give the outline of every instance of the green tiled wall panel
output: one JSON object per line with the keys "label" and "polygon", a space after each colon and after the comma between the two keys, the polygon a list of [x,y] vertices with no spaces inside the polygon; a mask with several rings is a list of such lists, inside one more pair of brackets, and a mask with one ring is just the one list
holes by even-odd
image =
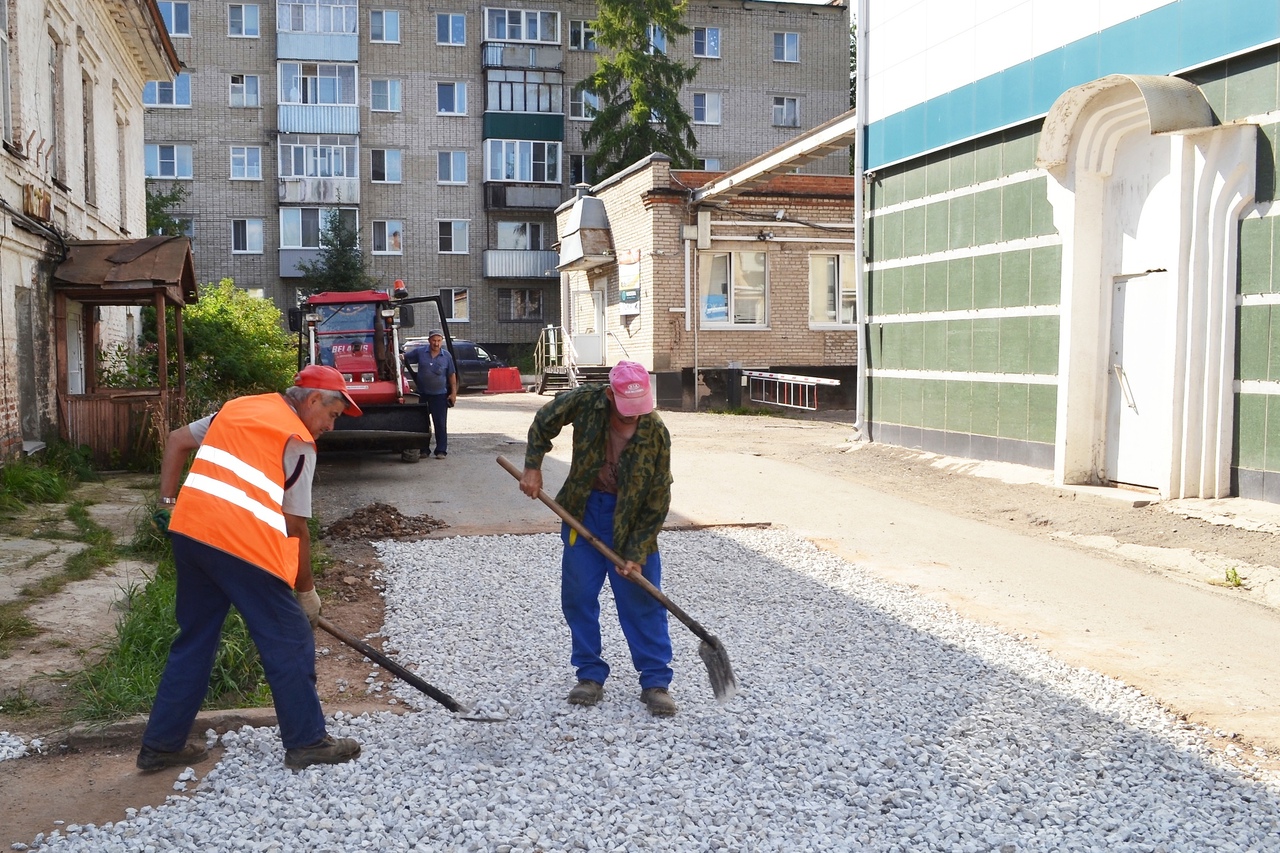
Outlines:
{"label": "green tiled wall panel", "polygon": [[1267,347],[1268,355],[1267,379],[1273,382],[1280,381],[1280,306],[1265,306],[1270,308],[1269,325],[1269,343]]}
{"label": "green tiled wall panel", "polygon": [[973,322],[969,320],[954,320],[946,322],[946,337],[947,345],[945,370],[954,371],[968,372],[973,370]]}
{"label": "green tiled wall panel", "polygon": [[1031,248],[1030,260],[1031,266],[1030,274],[1031,278],[1029,300],[1031,305],[1056,305],[1061,302],[1062,249],[1060,245]]}
{"label": "green tiled wall panel", "polygon": [[911,168],[905,171],[904,178],[904,200],[909,200],[921,198],[926,194],[926,168],[922,162],[919,162]]}
{"label": "green tiled wall panel", "polygon": [[1029,372],[1033,374],[1048,375],[1056,375],[1058,371],[1060,335],[1060,318],[1056,316],[1034,316],[1029,318],[1030,330],[1030,351]]}
{"label": "green tiled wall panel", "polygon": [[1232,119],[1263,114],[1280,107],[1280,61],[1273,51],[1261,51],[1239,57],[1228,64],[1229,75],[1226,79],[1224,114]]}
{"label": "green tiled wall panel", "polygon": [[1245,219],[1240,224],[1239,249],[1239,292],[1243,294],[1255,294],[1276,292],[1277,255],[1275,217],[1257,219]]}
{"label": "green tiled wall panel", "polygon": [[951,188],[950,177],[950,159],[944,150],[929,156],[925,167],[926,177],[926,194],[933,195],[945,192]]}
{"label": "green tiled wall panel", "polygon": [[999,396],[998,437],[1026,440],[1028,433],[1028,386],[1024,384],[999,384]]}
{"label": "green tiled wall panel", "polygon": [[903,271],[901,267],[883,270],[881,278],[881,295],[882,302],[880,306],[873,309],[878,313],[898,313],[902,310],[903,288]]}
{"label": "green tiled wall panel", "polygon": [[999,358],[999,320],[991,318],[983,318],[972,321],[972,354],[974,372],[998,372]]}
{"label": "green tiled wall panel", "polygon": [[948,343],[947,326],[946,321],[928,321],[920,324],[922,331],[923,346],[922,367],[926,370],[945,370],[947,362],[947,347]]}
{"label": "green tiled wall panel", "polygon": [[1272,328],[1275,313],[1270,305],[1245,305],[1238,308],[1237,341],[1237,357],[1236,376],[1241,380],[1267,380],[1270,376]]}
{"label": "green tiled wall panel", "polygon": [[958,380],[946,382],[946,411],[945,428],[949,431],[963,433],[967,433],[971,430],[973,399],[972,382]]}
{"label": "green tiled wall panel", "polygon": [[904,233],[904,223],[905,215],[903,211],[896,211],[880,217],[875,217],[872,221],[882,221],[882,228],[880,234],[880,242],[875,250],[875,256],[877,260],[885,260],[903,257]]}
{"label": "green tiled wall panel", "polygon": [[924,265],[924,310],[932,312],[937,311],[946,311],[948,303],[948,274],[949,264],[945,261],[928,263]]}
{"label": "green tiled wall panel", "polygon": [[972,381],[971,433],[992,436],[996,436],[999,417],[999,395],[1000,385],[997,383]]}
{"label": "green tiled wall panel", "polygon": [[977,309],[998,307],[1000,303],[1000,255],[977,255],[973,259],[973,307]]}
{"label": "green tiled wall panel", "polygon": [[1029,249],[1001,253],[1000,258],[1000,303],[1002,307],[1018,307],[1030,305],[1031,254]]}
{"label": "green tiled wall panel", "polygon": [[901,423],[908,426],[921,426],[923,418],[923,393],[926,382],[916,379],[902,379]]}
{"label": "green tiled wall panel", "polygon": [[1280,471],[1280,396],[1270,394],[1267,398],[1267,424],[1265,434],[1264,470],[1271,471]]}
{"label": "green tiled wall panel", "polygon": [[1002,203],[1001,196],[1002,192],[1001,188],[993,188],[974,193],[974,243],[979,246],[998,242],[1001,234],[1001,209]]}
{"label": "green tiled wall panel", "polygon": [[1036,442],[1051,443],[1056,442],[1057,414],[1057,401],[1058,389],[1056,385],[1029,385],[1028,390],[1028,440]]}
{"label": "green tiled wall panel", "polygon": [[1041,236],[1057,233],[1053,220],[1053,208],[1047,197],[1048,177],[1043,177],[1031,183],[1032,202],[1032,215],[1031,232],[1033,236]]}
{"label": "green tiled wall panel", "polygon": [[990,137],[979,142],[975,151],[975,166],[974,179],[976,183],[980,183],[996,179],[1002,175],[1001,166],[1001,145],[998,139]]}
{"label": "green tiled wall panel", "polygon": [[960,249],[974,245],[975,226],[974,222],[975,200],[973,195],[963,195],[950,199],[949,204],[949,232],[947,246],[951,249]]}
{"label": "green tiled wall panel", "polygon": [[913,265],[902,268],[903,282],[901,312],[906,313],[916,313],[922,311],[924,307],[924,267],[920,265]]}
{"label": "green tiled wall panel", "polygon": [[999,319],[999,372],[1021,374],[1027,373],[1029,368],[1031,346],[1029,317],[1008,317]]}
{"label": "green tiled wall panel", "polygon": [[1267,396],[1254,394],[1237,394],[1235,400],[1235,411],[1233,464],[1239,467],[1264,470],[1267,433]]}
{"label": "green tiled wall panel", "polygon": [[913,207],[902,210],[903,226],[903,242],[902,257],[913,257],[924,253],[925,247],[927,212],[925,207]]}
{"label": "green tiled wall panel", "polygon": [[1002,221],[1000,237],[1005,240],[1023,239],[1031,235],[1032,182],[1022,181],[1001,187]]}
{"label": "green tiled wall panel", "polygon": [[950,204],[946,201],[938,201],[925,206],[926,229],[925,238],[925,253],[934,253],[946,251],[948,247],[950,234],[949,221],[949,212]]}
{"label": "green tiled wall panel", "polygon": [[928,429],[941,431],[946,429],[947,395],[947,382],[939,380],[923,382],[923,412],[921,426]]}
{"label": "green tiled wall panel", "polygon": [[952,149],[950,182],[953,189],[972,185],[975,181],[975,154],[972,144],[966,143]]}
{"label": "green tiled wall panel", "polygon": [[900,368],[916,370],[923,368],[924,354],[924,323],[917,322],[896,324],[899,330],[900,342]]}
{"label": "green tiled wall panel", "polygon": [[968,310],[974,308],[973,272],[974,266],[972,257],[960,257],[948,261],[948,285],[947,310]]}

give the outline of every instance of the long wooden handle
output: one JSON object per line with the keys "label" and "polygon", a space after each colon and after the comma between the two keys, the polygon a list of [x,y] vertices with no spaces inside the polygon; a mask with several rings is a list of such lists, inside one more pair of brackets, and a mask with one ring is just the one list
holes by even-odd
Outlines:
{"label": "long wooden handle", "polygon": [[[567,524],[616,566],[622,568],[627,562],[604,543],[543,490],[539,488],[537,497]],[[643,575],[623,575],[644,589],[700,638],[714,646],[718,641],[695,620],[668,598]],[[497,463],[518,480],[522,477],[522,471],[500,454],[497,458]]]}
{"label": "long wooden handle", "polygon": [[449,695],[429,684],[384,654],[334,625],[323,617],[318,617],[317,626],[377,663],[454,713],[468,710]]}

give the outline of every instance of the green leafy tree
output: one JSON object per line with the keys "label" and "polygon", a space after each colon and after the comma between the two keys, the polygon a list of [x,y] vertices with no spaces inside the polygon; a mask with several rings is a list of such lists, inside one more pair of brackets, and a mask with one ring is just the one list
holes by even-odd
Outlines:
{"label": "green leafy tree", "polygon": [[149,179],[146,182],[146,203],[147,231],[148,235],[182,236],[186,233],[183,221],[173,216],[170,211],[174,207],[181,204],[187,196],[186,188],[174,183],[168,190],[161,190],[155,182]]}
{"label": "green leafy tree", "polygon": [[597,43],[602,49],[595,73],[584,83],[584,89],[597,97],[600,104],[589,128],[582,135],[583,144],[593,152],[587,157],[591,174],[603,179],[657,151],[670,157],[674,167],[693,167],[696,144],[689,115],[678,100],[682,86],[695,78],[698,68],[680,63],[655,46],[655,30],[662,41],[687,34],[690,30],[682,21],[688,2],[673,3],[668,0],[600,0],[595,25]]}
{"label": "green leafy tree", "polygon": [[379,281],[367,273],[364,254],[359,245],[359,236],[352,221],[344,217],[337,211],[330,211],[326,217],[321,235],[321,247],[318,260],[299,262],[297,268],[306,281],[308,293],[335,291],[356,291],[376,288]]}

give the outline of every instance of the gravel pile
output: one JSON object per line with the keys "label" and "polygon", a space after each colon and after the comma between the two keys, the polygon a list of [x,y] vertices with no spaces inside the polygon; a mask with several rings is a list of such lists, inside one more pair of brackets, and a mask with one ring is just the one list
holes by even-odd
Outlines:
{"label": "gravel pile", "polygon": [[0,731],[0,761],[21,757],[27,754],[27,746],[25,740],[18,736],[5,731]]}
{"label": "gravel pile", "polygon": [[330,731],[362,740],[365,754],[349,765],[287,772],[275,731],[248,729],[224,736],[224,759],[200,781],[177,783],[195,794],[107,827],[72,827],[43,845],[73,850],[381,850],[538,851],[583,850],[954,851],[1255,851],[1280,849],[1280,778],[1231,767],[1208,748],[1202,736],[1129,687],[1052,660],[1025,643],[971,623],[903,588],[890,587],[790,534],[771,529],[662,534],[667,593],[726,643],[742,693],[725,707],[715,704],[693,635],[672,619],[677,718],[656,720],[645,713],[607,592],[603,618],[606,655],[615,666],[602,705],[589,710],[562,701],[573,680],[558,602],[558,536],[486,537],[384,543],[388,646],[431,683],[464,700],[511,711],[511,721],[492,725],[463,722],[402,683],[394,694],[421,714],[340,716]]}

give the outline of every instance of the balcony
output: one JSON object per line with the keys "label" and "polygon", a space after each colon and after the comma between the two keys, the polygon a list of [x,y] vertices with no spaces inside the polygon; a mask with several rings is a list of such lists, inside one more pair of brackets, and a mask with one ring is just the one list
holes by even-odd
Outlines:
{"label": "balcony", "polygon": [[488,278],[508,278],[541,279],[558,277],[559,254],[555,251],[499,250],[485,250],[483,254],[483,277]]}
{"label": "balcony", "polygon": [[562,202],[562,190],[559,184],[543,184],[500,182],[485,182],[484,189],[486,210],[554,210]]}
{"label": "balcony", "polygon": [[281,133],[338,134],[355,135],[360,133],[359,111],[357,106],[350,105],[278,104],[277,130]]}
{"label": "balcony", "polygon": [[486,68],[527,68],[553,70],[562,70],[563,62],[563,49],[558,45],[537,44],[517,42],[484,42],[482,46],[482,65]]}
{"label": "balcony", "polygon": [[312,33],[277,31],[277,58],[326,62],[357,62],[359,57],[359,36],[355,33]]}
{"label": "balcony", "polygon": [[304,178],[286,177],[279,179],[279,201],[285,203],[294,203],[357,204],[360,200],[360,181],[356,178]]}
{"label": "balcony", "polygon": [[297,269],[298,262],[305,262],[314,263],[320,259],[321,248],[280,248],[279,253],[279,277],[284,278],[302,278],[304,274]]}

